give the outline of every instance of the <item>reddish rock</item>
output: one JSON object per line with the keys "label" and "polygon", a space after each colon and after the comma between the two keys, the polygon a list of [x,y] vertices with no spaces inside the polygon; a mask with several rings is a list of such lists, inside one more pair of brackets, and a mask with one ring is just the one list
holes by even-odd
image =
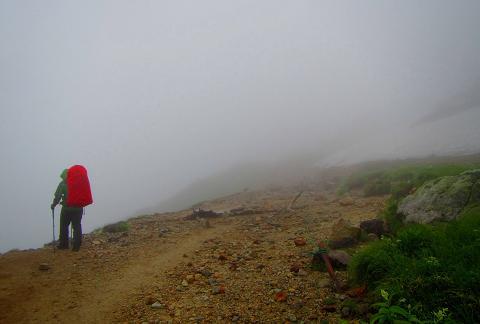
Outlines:
{"label": "reddish rock", "polygon": [[300,269],[300,265],[296,264],[292,264],[290,267],[290,271],[293,273],[298,273]]}
{"label": "reddish rock", "polygon": [[195,277],[192,275],[187,275],[186,277],[186,281],[190,284],[194,282],[195,281]]}
{"label": "reddish rock", "polygon": [[306,241],[305,238],[301,237],[294,239],[295,246],[300,247],[300,246],[304,246],[306,245]]}
{"label": "reddish rock", "polygon": [[234,262],[232,262],[229,267],[230,270],[234,271],[238,269],[238,264]]}
{"label": "reddish rock", "polygon": [[361,297],[365,294],[366,290],[366,286],[364,284],[363,286],[357,287],[351,289],[346,292],[347,295],[353,298]]}
{"label": "reddish rock", "polygon": [[281,291],[275,294],[275,301],[280,302],[286,302],[287,298],[287,294],[283,291]]}
{"label": "reddish rock", "polygon": [[222,285],[218,286],[216,286],[212,288],[212,292],[214,295],[221,294],[225,294],[225,287]]}
{"label": "reddish rock", "polygon": [[220,261],[224,261],[227,260],[227,256],[224,254],[220,254],[218,258]]}
{"label": "reddish rock", "polygon": [[154,297],[152,296],[147,296],[144,301],[145,303],[145,305],[151,305],[156,301]]}

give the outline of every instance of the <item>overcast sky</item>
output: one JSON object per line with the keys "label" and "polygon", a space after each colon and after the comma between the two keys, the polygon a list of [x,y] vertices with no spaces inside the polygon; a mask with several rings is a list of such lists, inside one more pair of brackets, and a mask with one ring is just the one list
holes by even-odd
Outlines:
{"label": "overcast sky", "polygon": [[[73,164],[84,164],[89,170],[95,202],[83,220],[85,231],[132,215],[136,210],[155,205],[196,180],[243,162],[275,160],[304,152],[331,152],[329,163],[381,157],[399,157],[478,148],[480,141],[479,85],[480,63],[480,1],[318,1],[180,1],[59,1],[0,1],[0,251],[38,246],[51,238],[51,216],[49,207],[62,170]],[[443,109],[453,109],[460,113],[436,113]],[[473,99],[455,101],[459,94]]]}

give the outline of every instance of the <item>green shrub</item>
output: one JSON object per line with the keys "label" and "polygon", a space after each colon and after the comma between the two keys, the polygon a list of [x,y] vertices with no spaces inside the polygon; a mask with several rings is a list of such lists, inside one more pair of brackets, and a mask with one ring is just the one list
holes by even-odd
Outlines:
{"label": "green shrub", "polygon": [[387,202],[386,208],[380,213],[379,218],[384,219],[387,224],[390,231],[391,232],[395,234],[396,232],[404,226],[402,220],[402,216],[397,214],[398,206],[398,202],[395,198],[390,198]]}
{"label": "green shrub", "polygon": [[448,309],[449,315],[453,320],[464,323],[476,323],[480,322],[480,259],[480,207],[473,206],[464,211],[459,220],[447,224],[425,225],[410,225],[398,231],[397,236],[391,239],[384,239],[373,243],[354,255],[348,269],[349,279],[357,284],[367,283],[370,290],[379,295],[380,290],[384,289],[394,296],[390,302],[394,305],[404,298],[411,306],[412,314],[423,320],[430,320],[434,317],[434,313],[441,315],[441,310]]}
{"label": "green shrub", "polygon": [[369,196],[391,194],[394,198],[399,199],[404,197],[410,193],[412,189],[417,188],[427,181],[445,176],[457,175],[467,170],[480,167],[480,164],[444,164],[422,165],[414,165],[387,167],[384,167],[377,171],[365,170],[357,172],[343,180],[337,192],[337,193],[342,194],[346,193],[352,190],[362,190],[365,196]]}
{"label": "green shrub", "polygon": [[413,224],[404,229],[400,230],[397,236],[397,247],[401,252],[403,254],[409,257],[419,257],[432,255],[431,249],[433,248],[434,240],[434,235],[431,229],[425,225]]}
{"label": "green shrub", "polygon": [[129,225],[128,223],[124,221],[120,221],[120,222],[115,223],[104,226],[102,229],[103,232],[111,233],[124,232],[128,231],[129,229]]}
{"label": "green shrub", "polygon": [[369,286],[375,286],[384,279],[387,274],[399,266],[404,261],[402,256],[396,248],[394,243],[389,239],[381,239],[383,240],[376,241],[364,248],[361,252],[354,255],[348,267],[349,278],[353,283],[358,284],[366,283]]}

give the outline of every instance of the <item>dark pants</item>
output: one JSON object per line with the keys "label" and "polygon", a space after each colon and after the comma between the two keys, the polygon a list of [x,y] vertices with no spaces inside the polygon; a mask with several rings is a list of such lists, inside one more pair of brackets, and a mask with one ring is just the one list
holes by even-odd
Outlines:
{"label": "dark pants", "polygon": [[68,231],[70,223],[72,224],[73,232],[73,250],[79,250],[81,245],[82,235],[81,221],[83,213],[83,208],[74,208],[62,207],[60,218],[59,248],[69,248],[69,231]]}

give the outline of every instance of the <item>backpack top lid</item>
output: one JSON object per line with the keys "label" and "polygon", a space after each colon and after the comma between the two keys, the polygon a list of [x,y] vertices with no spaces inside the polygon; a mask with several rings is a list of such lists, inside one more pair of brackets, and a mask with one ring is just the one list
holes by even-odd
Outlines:
{"label": "backpack top lid", "polygon": [[81,165],[74,165],[68,169],[66,180],[67,188],[67,206],[72,207],[84,207],[93,203],[90,185],[86,168]]}

